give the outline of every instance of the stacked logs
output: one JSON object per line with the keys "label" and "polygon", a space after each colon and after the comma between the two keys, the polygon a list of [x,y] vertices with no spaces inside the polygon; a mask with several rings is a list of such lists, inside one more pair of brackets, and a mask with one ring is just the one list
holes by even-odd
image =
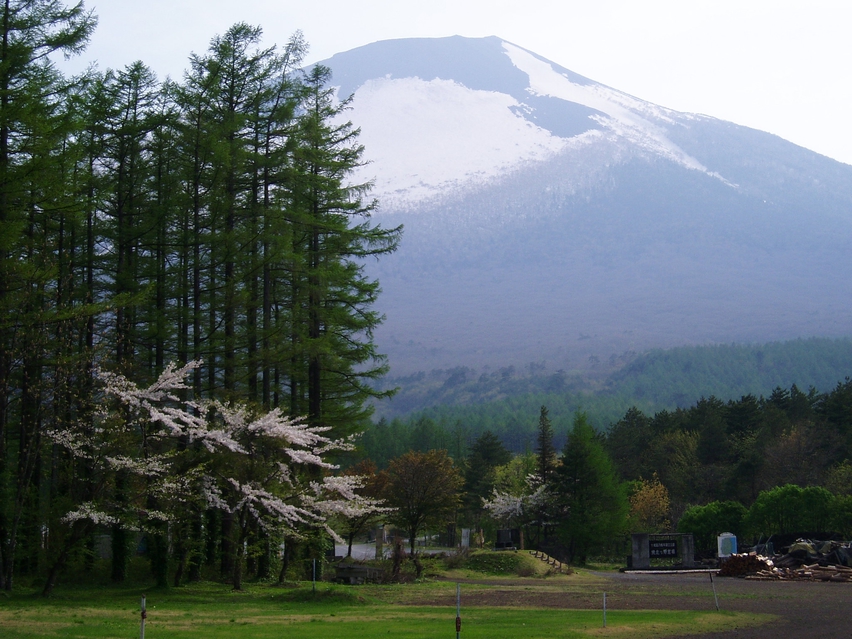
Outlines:
{"label": "stacked logs", "polygon": [[774,567],[772,561],[768,558],[752,553],[747,554],[734,554],[724,560],[719,571],[719,576],[734,577],[744,576],[756,574],[762,571],[768,570]]}
{"label": "stacked logs", "polygon": [[786,581],[794,580],[799,581],[826,581],[847,583],[852,581],[852,568],[834,565],[822,566],[818,564],[804,565],[800,568],[784,568],[774,567],[766,569],[745,577],[746,579],[761,580]]}
{"label": "stacked logs", "polygon": [[744,577],[751,580],[778,581],[811,581],[852,582],[852,568],[839,565],[830,565],[822,566],[817,563],[802,566],[797,568],[776,566],[771,559],[751,553],[749,554],[735,554],[724,561],[718,574],[722,576],[735,577]]}

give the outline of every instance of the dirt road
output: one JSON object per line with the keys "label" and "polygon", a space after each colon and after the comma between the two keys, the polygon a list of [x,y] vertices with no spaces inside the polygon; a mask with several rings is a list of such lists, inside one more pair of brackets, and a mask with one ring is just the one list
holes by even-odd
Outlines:
{"label": "dirt road", "polygon": [[[548,580],[522,580],[504,583],[468,593],[464,598],[467,605],[500,605],[594,609],[601,608],[603,591],[607,593],[608,609],[669,609],[714,610],[715,602],[710,578],[707,573],[693,574],[652,575],[631,573],[589,573],[589,578],[582,586],[560,585]],[[716,639],[747,639],[768,637],[774,639],[819,639],[852,638],[852,606],[852,584],[824,582],[770,582],[714,577],[720,609],[776,614],[779,621],[756,628],[744,628],[722,633],[706,634],[701,637]]]}

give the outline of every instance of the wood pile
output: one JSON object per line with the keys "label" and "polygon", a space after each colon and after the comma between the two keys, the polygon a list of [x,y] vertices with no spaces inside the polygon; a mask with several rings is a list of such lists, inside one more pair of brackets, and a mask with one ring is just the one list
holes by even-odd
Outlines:
{"label": "wood pile", "polygon": [[747,554],[734,554],[723,561],[719,572],[719,576],[734,577],[744,576],[756,574],[770,569],[774,567],[772,561],[765,557],[757,555],[753,553]]}
{"label": "wood pile", "polygon": [[718,576],[739,577],[744,577],[751,580],[776,581],[811,581],[852,582],[852,568],[839,565],[822,565],[815,563],[798,567],[787,567],[775,565],[769,558],[752,553],[750,554],[734,554],[723,562]]}
{"label": "wood pile", "polygon": [[776,555],[771,559],[753,552],[746,554],[735,554],[722,562],[719,576],[744,577],[751,580],[852,582],[852,544],[845,542],[827,541],[827,542],[798,539],[784,555]]}
{"label": "wood pile", "polygon": [[753,574],[744,576],[746,579],[759,580],[788,581],[794,580],[799,581],[813,581],[852,582],[852,568],[832,565],[824,566],[817,564],[812,564],[796,568],[785,568],[773,567],[759,571]]}

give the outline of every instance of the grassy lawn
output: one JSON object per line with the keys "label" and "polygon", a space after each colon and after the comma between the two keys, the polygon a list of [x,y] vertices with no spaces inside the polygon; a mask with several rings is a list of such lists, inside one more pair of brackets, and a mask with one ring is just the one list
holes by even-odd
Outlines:
{"label": "grassy lawn", "polygon": [[[345,637],[349,639],[383,636],[411,638],[454,637],[455,606],[417,605],[417,601],[430,602],[438,597],[453,601],[456,584],[443,581],[403,585],[351,587],[320,584],[315,595],[308,583],[292,589],[256,584],[244,593],[231,593],[225,585],[208,583],[164,591],[147,591],[148,613],[145,639],[209,638],[238,639]],[[514,638],[610,636],[641,638],[718,631],[768,622],[769,616],[709,611],[608,611],[607,628],[603,630],[601,611],[519,607],[464,607],[464,596],[493,586],[465,584],[462,589],[462,638]],[[0,599],[0,635],[5,639],[57,637],[80,638],[127,638],[139,636],[139,604],[142,590],[137,588],[64,588],[47,601],[34,594],[18,593]],[[558,577],[547,588],[569,587],[572,577]]]}

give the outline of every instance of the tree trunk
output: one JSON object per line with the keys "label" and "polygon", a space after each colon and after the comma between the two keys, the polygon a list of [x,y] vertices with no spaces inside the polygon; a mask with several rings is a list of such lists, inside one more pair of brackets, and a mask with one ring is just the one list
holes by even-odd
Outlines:
{"label": "tree trunk", "polygon": [[112,541],[112,562],[111,578],[113,582],[120,583],[126,580],[128,560],[128,548],[126,531],[122,528],[120,524],[114,524],[111,531]]}
{"label": "tree trunk", "polygon": [[245,562],[245,548],[248,535],[248,514],[247,507],[244,506],[241,510],[236,522],[238,526],[239,534],[234,555],[233,568],[233,590],[238,591],[242,590],[243,569]]}
{"label": "tree trunk", "polygon": [[415,566],[416,572],[416,578],[421,578],[423,571],[423,566],[418,555],[414,554],[411,558]]}
{"label": "tree trunk", "polygon": [[232,537],[233,533],[233,514],[223,510],[221,519],[220,570],[223,578],[233,573],[234,567],[234,546]]}
{"label": "tree trunk", "polygon": [[[126,579],[129,554],[127,535],[125,530],[120,523],[112,525],[112,572],[111,577],[113,582],[120,583]],[[115,500],[117,504],[125,504],[127,500],[126,492],[128,480],[127,475],[125,470],[120,470],[116,473],[115,484]]]}
{"label": "tree trunk", "polygon": [[203,556],[202,547],[204,540],[203,538],[202,513],[194,513],[192,519],[190,526],[190,549],[188,562],[189,566],[188,580],[193,583],[201,580],[201,568]]}
{"label": "tree trunk", "polygon": [[65,540],[62,549],[56,559],[50,567],[42,591],[42,596],[46,597],[51,595],[55,587],[57,580],[59,574],[66,564],[69,556],[71,552],[79,542],[93,531],[94,526],[89,520],[78,520],[73,524],[72,531]]}
{"label": "tree trunk", "polygon": [[282,557],[281,569],[279,573],[278,582],[280,584],[284,583],[289,570],[295,545],[293,541],[285,540],[284,551]]}
{"label": "tree trunk", "polygon": [[404,557],[403,541],[398,538],[394,540],[393,553],[392,578],[393,581],[398,581],[400,577],[401,564]]}
{"label": "tree trunk", "polygon": [[149,535],[150,545],[149,549],[152,571],[156,584],[158,588],[168,588],[169,557],[168,546],[168,537],[167,524],[158,524],[154,533]]}
{"label": "tree trunk", "polygon": [[257,567],[257,578],[260,580],[265,580],[269,578],[271,573],[271,565],[272,545],[269,536],[261,529],[263,551],[258,558]]}

